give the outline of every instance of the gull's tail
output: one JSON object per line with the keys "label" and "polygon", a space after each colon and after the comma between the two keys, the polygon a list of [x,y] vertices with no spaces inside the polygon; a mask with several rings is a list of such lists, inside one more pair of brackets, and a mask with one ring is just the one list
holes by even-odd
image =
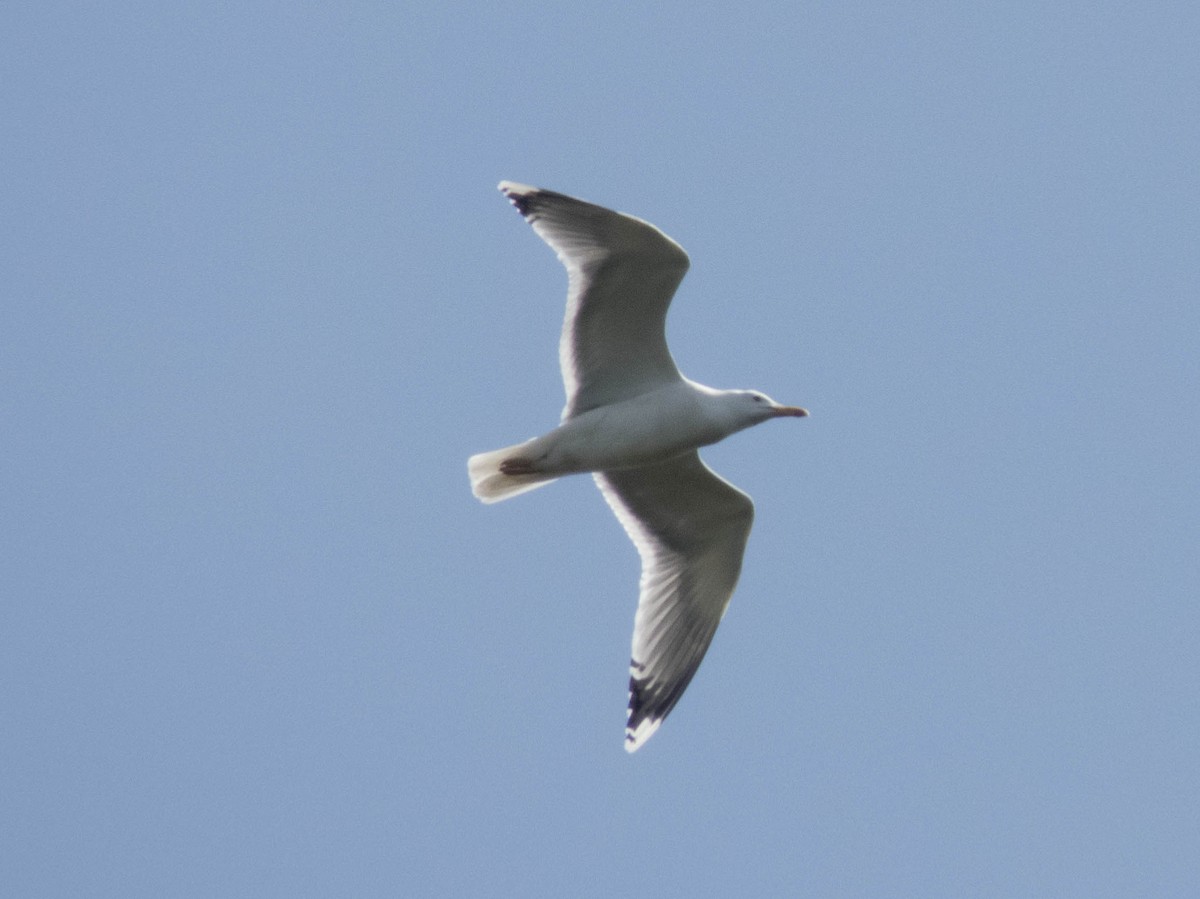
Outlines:
{"label": "gull's tail", "polygon": [[558,476],[539,473],[526,473],[506,474],[500,470],[501,463],[507,460],[520,458],[521,452],[532,441],[472,456],[468,459],[468,470],[474,495],[485,503],[494,503],[534,489],[554,481]]}

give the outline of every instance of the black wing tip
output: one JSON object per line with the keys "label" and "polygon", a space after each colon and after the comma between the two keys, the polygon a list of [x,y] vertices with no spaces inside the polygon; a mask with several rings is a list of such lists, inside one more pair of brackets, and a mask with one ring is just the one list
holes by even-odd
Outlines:
{"label": "black wing tip", "polygon": [[535,210],[537,196],[542,193],[541,189],[532,186],[509,181],[501,181],[498,188],[523,217],[529,218]]}
{"label": "black wing tip", "polygon": [[645,680],[641,680],[631,677],[629,684],[629,696],[627,728],[635,731],[644,721],[660,721],[666,717],[679,699],[683,689],[673,689],[664,691],[661,687],[657,688]]}
{"label": "black wing tip", "polygon": [[676,706],[695,674],[695,668],[673,683],[655,683],[651,678],[639,677],[646,669],[646,665],[631,659],[631,676],[629,682],[629,698],[625,749],[631,753],[637,750],[659,727]]}
{"label": "black wing tip", "polygon": [[565,194],[525,184],[508,181],[499,182],[498,188],[510,202],[528,221],[533,222],[544,209],[557,203],[577,204],[583,206],[592,205]]}
{"label": "black wing tip", "polygon": [[[678,702],[690,678],[663,689],[663,685],[655,685],[649,680],[631,676],[629,683],[629,696],[628,713],[625,732],[625,747],[627,752],[633,753],[653,735]],[[630,666],[636,673],[645,669],[644,665],[634,662]]]}
{"label": "black wing tip", "polygon": [[[664,716],[653,701],[651,691],[647,690],[645,681],[639,682],[636,677],[631,677],[629,683],[629,701],[625,735],[625,750],[629,753],[635,752],[658,728]],[[640,665],[635,661],[631,661],[631,668],[635,671],[644,669],[644,665]]]}
{"label": "black wing tip", "polygon": [[662,712],[660,703],[654,701],[653,695],[648,691],[644,689],[645,684],[640,684],[631,677],[629,691],[629,699],[626,730],[635,731],[647,720],[660,720],[666,715]]}

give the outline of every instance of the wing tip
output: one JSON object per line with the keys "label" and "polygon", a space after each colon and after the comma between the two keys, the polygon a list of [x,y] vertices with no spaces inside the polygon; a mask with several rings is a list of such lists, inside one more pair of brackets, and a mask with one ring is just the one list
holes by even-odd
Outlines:
{"label": "wing tip", "polygon": [[499,183],[498,188],[521,215],[528,218],[531,211],[531,202],[538,193],[542,192],[539,188],[524,184],[505,180]]}
{"label": "wing tip", "polygon": [[498,185],[498,189],[505,194],[515,193],[522,194],[536,192],[540,189],[530,185],[508,180],[502,180]]}
{"label": "wing tip", "polygon": [[632,754],[638,750],[658,729],[663,719],[659,718],[644,718],[634,727],[626,726],[624,749],[627,753]]}
{"label": "wing tip", "polygon": [[663,710],[651,700],[638,676],[646,667],[632,658],[630,664],[629,697],[627,719],[625,731],[625,751],[631,754],[635,752],[657,731],[670,709]]}

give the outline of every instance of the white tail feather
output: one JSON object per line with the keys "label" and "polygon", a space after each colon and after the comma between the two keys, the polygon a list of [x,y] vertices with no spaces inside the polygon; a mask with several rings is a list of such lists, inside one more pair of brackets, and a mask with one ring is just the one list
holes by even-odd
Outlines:
{"label": "white tail feather", "polygon": [[556,480],[556,476],[534,473],[509,475],[500,471],[500,465],[504,460],[520,456],[522,450],[530,441],[524,443],[471,456],[468,461],[468,470],[474,495],[484,503],[494,503],[537,488]]}

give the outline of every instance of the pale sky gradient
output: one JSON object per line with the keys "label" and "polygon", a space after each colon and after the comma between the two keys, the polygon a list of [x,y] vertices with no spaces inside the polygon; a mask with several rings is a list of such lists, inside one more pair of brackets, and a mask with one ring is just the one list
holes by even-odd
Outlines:
{"label": "pale sky gradient", "polygon": [[[0,895],[25,897],[1194,896],[1200,893],[1200,12],[1196,3],[591,4],[10,3],[0,15],[0,286],[5,318],[0,333]],[[661,731],[633,758],[621,749],[638,557],[587,477],[487,508],[470,496],[465,459],[552,427],[563,404],[555,351],[566,281],[559,263],[494,188],[502,177],[563,191],[649,219],[682,244],[693,259],[668,324],[681,370],[711,386],[758,388],[813,415],[751,430],[705,452],[708,462],[756,498],[757,517],[739,590],[698,677]]]}

